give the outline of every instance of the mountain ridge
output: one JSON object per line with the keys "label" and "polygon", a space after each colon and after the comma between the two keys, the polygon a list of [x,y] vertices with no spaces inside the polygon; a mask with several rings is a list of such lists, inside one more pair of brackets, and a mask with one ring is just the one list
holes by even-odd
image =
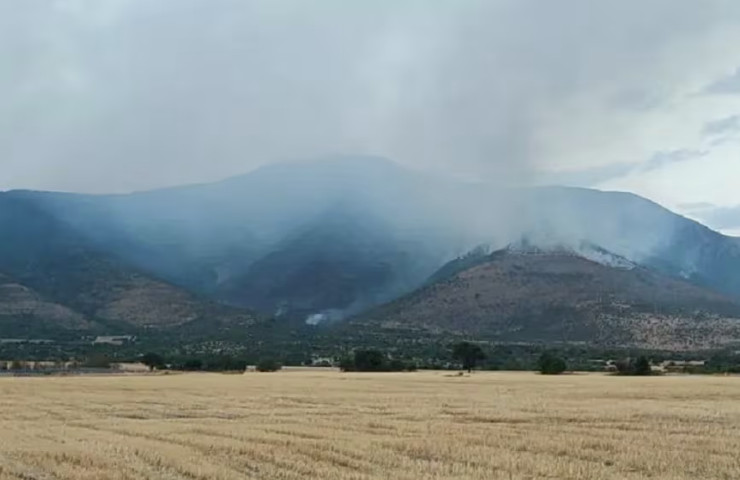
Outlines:
{"label": "mountain ridge", "polygon": [[[740,299],[740,240],[720,234],[634,194],[565,187],[505,188],[458,182],[416,172],[373,157],[327,159],[266,166],[248,174],[213,183],[118,195],[92,195],[21,191],[0,193],[0,226],[7,234],[0,239],[0,270],[48,298],[64,298],[65,304],[94,318],[96,311],[117,322],[141,307],[175,329],[179,318],[190,319],[195,305],[220,302],[273,315],[291,314],[307,319],[347,317],[381,305],[425,285],[436,272],[479,244],[493,252],[521,238],[542,246],[558,244],[614,266],[645,268]],[[173,298],[183,310],[163,308],[157,298]],[[114,297],[120,282],[126,283],[128,296]],[[91,306],[97,301],[109,308]]]}

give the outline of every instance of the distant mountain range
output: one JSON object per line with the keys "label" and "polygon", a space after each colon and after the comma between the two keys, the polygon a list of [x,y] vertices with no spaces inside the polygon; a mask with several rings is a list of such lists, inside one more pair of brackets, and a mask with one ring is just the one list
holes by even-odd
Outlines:
{"label": "distant mountain range", "polygon": [[[314,323],[356,316],[367,326],[369,312],[389,312],[386,320],[374,316],[373,326],[409,319],[414,328],[460,322],[458,330],[489,335],[501,319],[493,314],[500,306],[496,298],[509,295],[508,279],[519,278],[510,272],[498,274],[469,291],[456,287],[438,291],[451,305],[470,294],[485,299],[474,310],[422,310],[407,300],[467,275],[471,268],[487,274],[519,263],[489,258],[490,252],[521,244],[553,254],[552,258],[530,256],[523,266],[532,278],[515,302],[528,306],[515,315],[532,316],[528,327],[504,334],[505,338],[532,339],[563,338],[555,324],[564,321],[535,299],[548,289],[541,282],[553,281],[559,304],[573,303],[579,308],[562,312],[582,312],[584,302],[605,302],[604,297],[588,298],[597,291],[579,289],[580,282],[610,278],[629,291],[630,312],[649,315],[648,301],[634,291],[654,292],[653,312],[691,312],[697,319],[700,311],[727,319],[735,315],[734,302],[740,298],[740,243],[633,194],[558,187],[516,189],[442,179],[413,171],[376,157],[338,157],[268,166],[221,182],[122,195],[89,195],[23,191],[0,192],[0,337],[24,333],[34,324],[40,329],[125,331],[132,328],[181,329],[195,321],[201,331],[209,325],[250,325],[260,316],[283,317]],[[617,334],[600,327],[599,335],[586,328],[573,338],[584,341]],[[566,260],[574,275],[561,277],[546,272]],[[613,317],[638,324],[638,317],[611,313]],[[667,291],[685,292],[685,301],[678,302]],[[434,317],[418,322],[421,310]],[[410,305],[407,313],[400,312],[399,305]],[[566,257],[551,252],[568,250]],[[487,263],[477,264],[482,254]]]}

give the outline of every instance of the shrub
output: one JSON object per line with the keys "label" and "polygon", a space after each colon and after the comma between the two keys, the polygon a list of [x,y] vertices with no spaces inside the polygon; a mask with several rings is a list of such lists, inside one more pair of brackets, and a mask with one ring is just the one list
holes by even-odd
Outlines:
{"label": "shrub", "polygon": [[353,357],[349,356],[345,356],[347,357],[344,357],[340,360],[338,365],[341,371],[347,372],[356,370],[354,361]]}
{"label": "shrub", "polygon": [[648,359],[644,355],[637,358],[634,364],[634,370],[633,374],[642,376],[649,375],[652,373],[651,365]]}
{"label": "shrub", "polygon": [[225,355],[208,358],[203,364],[203,370],[224,372],[225,371],[240,371],[242,372],[246,370],[247,362],[246,360]]}
{"label": "shrub", "polygon": [[369,350],[356,350],[354,356],[354,366],[357,371],[363,371],[367,372],[388,370],[386,364],[387,360],[384,354],[378,350],[367,349]]}
{"label": "shrub", "polygon": [[202,370],[203,366],[203,361],[198,358],[189,358],[184,361],[182,365],[182,369],[186,371],[198,371]]}
{"label": "shrub", "polygon": [[112,368],[111,361],[107,356],[101,354],[97,354],[87,358],[81,367],[87,368],[108,369]]}
{"label": "shrub", "polygon": [[263,359],[258,362],[256,366],[256,370],[260,372],[274,372],[280,370],[283,366],[274,359]]}
{"label": "shrub", "polygon": [[413,371],[417,369],[416,364],[411,362],[406,362],[400,359],[389,359],[387,355],[380,351],[371,349],[363,350],[355,350],[354,356],[342,358],[339,363],[340,370],[347,372],[351,371],[366,372],[390,372]]}
{"label": "shrub", "polygon": [[567,369],[566,363],[564,359],[550,353],[545,352],[540,357],[538,361],[538,369],[541,374],[554,375],[562,374]]}
{"label": "shrub", "polygon": [[618,375],[648,376],[653,374],[650,362],[645,356],[641,356],[636,359],[628,359],[619,361],[615,363]]}

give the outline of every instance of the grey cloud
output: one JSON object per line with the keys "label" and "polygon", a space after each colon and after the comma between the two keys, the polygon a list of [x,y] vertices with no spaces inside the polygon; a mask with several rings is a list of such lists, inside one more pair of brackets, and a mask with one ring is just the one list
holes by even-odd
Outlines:
{"label": "grey cloud", "polygon": [[646,162],[640,165],[639,169],[646,172],[660,169],[673,164],[687,161],[703,157],[709,154],[708,150],[678,149],[680,150],[677,150],[661,152],[657,152]]}
{"label": "grey cloud", "polygon": [[[21,187],[92,191],[120,191],[211,180],[247,171],[265,162],[343,152],[380,154],[414,167],[508,182],[522,182],[532,178],[536,161],[550,154],[540,141],[545,115],[583,101],[609,109],[656,109],[671,96],[671,84],[696,58],[674,59],[679,45],[699,41],[719,27],[740,21],[740,3],[730,0],[622,2],[506,0],[421,1],[411,0],[369,2],[274,0],[60,0],[53,2],[0,1],[0,188]],[[568,129],[568,117],[556,121]]]}
{"label": "grey cloud", "polygon": [[669,99],[662,96],[662,92],[649,91],[640,89],[629,89],[617,92],[610,98],[609,105],[617,109],[626,109],[642,111],[653,109],[659,107]]}
{"label": "grey cloud", "polygon": [[708,122],[703,126],[703,135],[718,135],[736,132],[740,130],[740,115],[734,115],[728,117]]}
{"label": "grey cloud", "polygon": [[712,83],[705,88],[704,93],[711,94],[740,94],[740,67],[735,72]]}
{"label": "grey cloud", "polygon": [[680,150],[656,152],[644,162],[621,162],[590,168],[567,171],[551,171],[539,172],[536,176],[536,182],[540,184],[557,185],[581,187],[592,187],[606,181],[623,177],[636,172],[648,172],[660,169],[670,165],[703,157],[708,155],[709,151],[703,150],[679,149]]}

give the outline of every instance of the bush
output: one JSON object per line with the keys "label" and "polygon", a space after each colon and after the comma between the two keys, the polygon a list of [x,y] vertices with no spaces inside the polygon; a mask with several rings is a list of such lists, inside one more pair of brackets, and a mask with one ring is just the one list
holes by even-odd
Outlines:
{"label": "bush", "polygon": [[189,371],[199,371],[203,369],[203,361],[198,358],[189,358],[184,361],[182,365],[182,370]]}
{"label": "bush", "polygon": [[650,362],[645,356],[641,356],[636,359],[628,359],[616,362],[615,365],[617,369],[617,373],[620,375],[645,376],[651,375],[653,374]]}
{"label": "bush", "polygon": [[367,372],[378,371],[383,371],[388,369],[386,364],[387,360],[384,354],[377,350],[356,350],[354,356],[354,362],[355,370]]}
{"label": "bush", "polygon": [[112,367],[110,358],[106,356],[101,354],[97,354],[87,358],[82,365],[83,368],[88,368],[109,369]]}
{"label": "bush", "polygon": [[282,365],[273,359],[263,359],[258,362],[256,366],[256,370],[260,372],[274,372],[280,370],[282,367]]}
{"label": "bush", "polygon": [[649,360],[645,356],[641,356],[637,358],[634,364],[634,375],[638,375],[643,376],[652,374],[652,369]]}
{"label": "bush", "polygon": [[562,358],[546,352],[541,355],[538,361],[538,369],[541,374],[554,375],[562,374],[567,368],[565,360]]}
{"label": "bush", "polygon": [[215,371],[219,372],[230,371],[238,371],[242,372],[246,370],[247,362],[246,360],[229,356],[217,356],[208,358],[203,364],[202,369],[208,371]]}
{"label": "bush", "polygon": [[353,357],[349,356],[345,357],[344,357],[340,360],[338,365],[340,370],[345,372],[354,371],[356,370],[354,361]]}
{"label": "bush", "polygon": [[347,372],[351,371],[366,372],[388,372],[415,371],[417,368],[416,364],[411,362],[406,362],[400,359],[389,359],[388,356],[379,350],[368,349],[366,350],[356,350],[353,356],[342,358],[339,363],[340,370]]}

